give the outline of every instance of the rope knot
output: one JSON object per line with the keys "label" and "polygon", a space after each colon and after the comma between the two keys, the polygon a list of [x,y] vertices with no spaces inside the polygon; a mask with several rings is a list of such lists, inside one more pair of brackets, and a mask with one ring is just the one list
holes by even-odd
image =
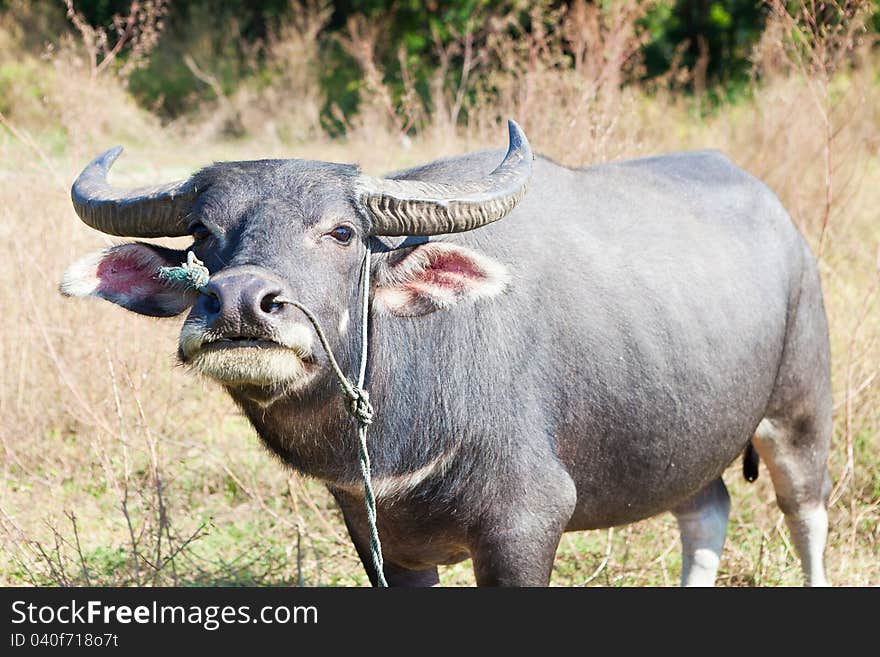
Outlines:
{"label": "rope knot", "polygon": [[207,285],[210,279],[210,273],[204,263],[198,259],[192,251],[187,252],[187,262],[177,267],[160,267],[158,273],[158,277],[172,285],[186,289],[191,288],[201,293]]}
{"label": "rope knot", "polygon": [[346,408],[349,414],[363,426],[371,425],[374,412],[374,410],[370,401],[367,391],[361,388],[354,386],[350,391],[346,391],[348,402]]}

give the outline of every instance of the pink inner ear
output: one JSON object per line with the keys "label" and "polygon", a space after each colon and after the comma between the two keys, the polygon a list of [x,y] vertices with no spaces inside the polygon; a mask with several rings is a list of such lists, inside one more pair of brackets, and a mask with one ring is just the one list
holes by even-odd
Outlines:
{"label": "pink inner ear", "polygon": [[151,262],[153,258],[137,251],[132,252],[128,249],[107,255],[98,265],[96,273],[99,283],[97,291],[106,294],[129,294],[138,289],[143,289],[145,285],[152,286],[158,284],[155,276],[158,268]]}
{"label": "pink inner ear", "polygon": [[508,277],[506,269],[499,263],[491,258],[469,248],[441,242],[420,245],[401,260],[391,265],[388,270],[380,270],[376,295],[386,311],[396,315],[413,317],[448,308],[465,299],[488,298],[500,293],[506,288]]}
{"label": "pink inner ear", "polygon": [[451,251],[442,250],[432,252],[429,256],[429,262],[426,268],[407,286],[418,289],[424,287],[438,287],[455,290],[464,290],[486,278],[486,274],[472,259],[457,251]]}

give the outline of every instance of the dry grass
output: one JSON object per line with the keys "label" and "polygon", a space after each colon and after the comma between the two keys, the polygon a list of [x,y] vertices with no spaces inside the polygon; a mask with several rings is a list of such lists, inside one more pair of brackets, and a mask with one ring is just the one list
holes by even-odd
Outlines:
{"label": "dry grass", "polygon": [[[3,111],[0,137],[0,434],[0,584],[247,584],[364,585],[366,581],[337,512],[322,486],[286,472],[261,449],[252,430],[220,391],[185,374],[173,362],[179,320],[145,320],[105,303],[64,300],[55,288],[66,265],[111,240],[84,227],[74,216],[68,197],[69,183],[89,156],[119,141],[130,149],[114,170],[115,181],[131,184],[176,178],[213,160],[293,156],[359,162],[372,173],[499,142],[501,118],[522,118],[536,150],[573,165],[679,149],[717,147],[768,183],[783,200],[821,259],[834,362],[835,432],[830,465],[835,484],[827,562],[832,583],[848,585],[880,585],[880,427],[878,282],[880,278],[880,133],[878,65],[856,30],[811,51],[792,51],[791,30],[810,25],[778,12],[755,55],[760,82],[751,98],[703,115],[699,102],[662,89],[650,95],[637,86],[620,84],[638,64],[632,56],[641,36],[631,27],[642,3],[628,3],[610,15],[592,15],[577,3],[568,15],[550,17],[566,29],[526,35],[499,30],[461,35],[460,51],[473,48],[466,86],[476,91],[489,79],[500,95],[468,106],[453,85],[437,78],[433,112],[423,105],[408,118],[392,118],[379,79],[346,141],[332,141],[316,132],[318,99],[307,67],[286,72],[277,86],[226,100],[246,123],[295,97],[307,98],[306,114],[278,112],[271,130],[250,130],[246,140],[222,140],[220,131],[178,126],[163,129],[128,99],[118,78],[94,75],[73,50],[43,61],[18,53],[10,26],[0,22],[0,53],[15,55],[18,75],[8,88],[22,97]],[[679,562],[676,525],[669,515],[620,529],[564,536],[552,583],[559,585],[661,585],[677,583]],[[726,585],[797,585],[802,580],[765,470],[756,485],[743,484],[736,465],[726,475],[734,506],[719,581]],[[290,33],[279,35],[273,46],[278,57],[308,62],[323,4],[315,2]],[[468,563],[441,570],[444,584],[473,583]],[[577,45],[581,64],[564,71],[559,62],[561,40]],[[348,46],[368,59],[363,26],[352,26]],[[31,71],[40,71],[42,95],[35,99],[26,93]],[[421,128],[416,137],[401,139],[407,120]],[[293,150],[286,135],[297,134]]]}

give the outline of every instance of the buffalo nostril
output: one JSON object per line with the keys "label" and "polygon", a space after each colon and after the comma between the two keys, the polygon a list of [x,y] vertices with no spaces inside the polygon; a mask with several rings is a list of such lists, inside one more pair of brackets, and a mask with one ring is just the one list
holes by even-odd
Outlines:
{"label": "buffalo nostril", "polygon": [[213,315],[219,314],[222,306],[220,299],[216,292],[210,289],[203,294],[203,306],[206,312]]}
{"label": "buffalo nostril", "polygon": [[278,300],[280,297],[279,293],[271,292],[263,297],[260,302],[260,308],[264,313],[271,314],[279,311],[283,307],[284,303]]}

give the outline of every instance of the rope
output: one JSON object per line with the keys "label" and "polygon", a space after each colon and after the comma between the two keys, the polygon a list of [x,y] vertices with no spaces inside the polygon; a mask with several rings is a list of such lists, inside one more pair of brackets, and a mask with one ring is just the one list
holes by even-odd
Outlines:
{"label": "rope", "polygon": [[158,273],[158,277],[175,287],[192,288],[201,293],[205,293],[210,276],[209,270],[205,267],[203,262],[198,259],[191,250],[187,254],[187,263],[177,267],[160,267]]}
{"label": "rope", "polygon": [[[301,311],[311,323],[327,356],[344,398],[346,411],[354,418],[358,425],[359,463],[364,482],[365,505],[369,528],[371,557],[379,587],[388,587],[384,572],[381,544],[378,535],[376,502],[371,479],[371,467],[367,444],[367,428],[372,422],[374,411],[367,392],[364,387],[368,353],[368,332],[371,247],[368,238],[361,273],[362,289],[361,355],[357,385],[353,384],[340,368],[318,319],[307,307],[295,300],[279,297],[274,298],[275,303],[292,305]],[[210,272],[191,250],[187,256],[187,263],[177,267],[160,267],[158,277],[175,286],[194,289],[201,293],[207,293]]]}

